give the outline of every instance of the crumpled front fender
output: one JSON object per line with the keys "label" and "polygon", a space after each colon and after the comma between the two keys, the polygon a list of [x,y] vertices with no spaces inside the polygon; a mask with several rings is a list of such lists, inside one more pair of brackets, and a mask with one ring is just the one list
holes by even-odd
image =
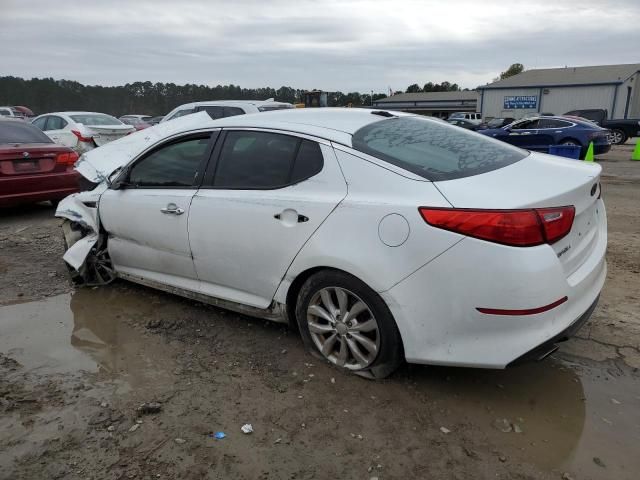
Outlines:
{"label": "crumpled front fender", "polygon": [[68,228],[63,228],[67,249],[63,257],[64,261],[76,270],[80,270],[91,250],[98,240],[100,232],[100,223],[98,211],[98,204],[101,194],[108,188],[106,183],[102,183],[90,191],[73,194],[63,199],[59,204],[55,213],[56,217],[66,219],[80,227],[84,236]]}

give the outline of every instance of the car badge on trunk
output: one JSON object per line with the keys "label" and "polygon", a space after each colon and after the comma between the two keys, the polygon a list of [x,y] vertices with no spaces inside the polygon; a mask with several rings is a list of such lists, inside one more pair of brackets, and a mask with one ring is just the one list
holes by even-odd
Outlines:
{"label": "car badge on trunk", "polygon": [[30,156],[29,152],[26,152],[26,151],[22,153],[23,158],[28,158]]}

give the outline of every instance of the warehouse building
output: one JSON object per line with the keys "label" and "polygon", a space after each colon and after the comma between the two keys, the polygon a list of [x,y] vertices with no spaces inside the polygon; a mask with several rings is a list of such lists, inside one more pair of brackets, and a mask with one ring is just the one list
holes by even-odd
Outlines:
{"label": "warehouse building", "polygon": [[560,115],[575,109],[604,109],[608,111],[608,118],[640,118],[640,64],[624,64],[622,65],[611,65],[528,70],[516,75],[478,88],[480,95],[480,109],[483,118],[504,117],[522,118],[529,115],[543,113]]}
{"label": "warehouse building", "polygon": [[478,98],[478,93],[474,91],[457,91],[453,92],[429,92],[407,93],[399,94],[384,98],[373,102],[373,106],[390,110],[396,110],[443,118],[447,118],[451,112],[477,112]]}

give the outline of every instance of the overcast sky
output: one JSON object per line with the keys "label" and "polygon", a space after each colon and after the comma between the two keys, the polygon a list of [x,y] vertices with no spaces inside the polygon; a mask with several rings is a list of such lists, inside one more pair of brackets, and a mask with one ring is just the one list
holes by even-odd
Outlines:
{"label": "overcast sky", "polygon": [[489,81],[512,63],[519,62],[530,68],[628,63],[640,63],[640,0],[518,0],[326,1],[238,0],[225,2],[214,0],[60,0],[0,0],[0,75],[65,78],[88,84],[115,85],[138,81],[240,85],[244,87],[281,86],[360,92],[402,90],[412,83],[440,82],[447,80],[471,88]]}

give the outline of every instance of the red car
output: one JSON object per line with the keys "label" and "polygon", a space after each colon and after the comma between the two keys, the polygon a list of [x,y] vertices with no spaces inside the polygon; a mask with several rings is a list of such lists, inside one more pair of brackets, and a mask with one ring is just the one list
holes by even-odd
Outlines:
{"label": "red car", "polygon": [[55,204],[68,195],[78,191],[79,174],[72,169],[79,155],[68,147],[57,145],[38,128],[25,122],[16,120],[0,120],[0,208],[18,204],[44,201],[48,200]]}

